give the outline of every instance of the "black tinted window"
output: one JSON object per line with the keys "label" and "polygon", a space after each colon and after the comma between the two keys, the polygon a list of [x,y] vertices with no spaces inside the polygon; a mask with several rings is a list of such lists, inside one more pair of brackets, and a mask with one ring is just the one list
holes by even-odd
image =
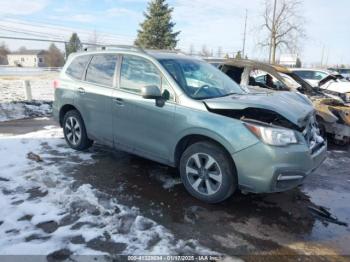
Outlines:
{"label": "black tinted window", "polygon": [[82,77],[87,64],[89,61],[91,57],[92,56],[85,55],[83,56],[79,56],[75,58],[69,66],[66,71],[66,73],[72,77],[77,79],[81,79]]}
{"label": "black tinted window", "polygon": [[300,77],[304,79],[313,79],[314,77],[314,72],[310,71],[295,71],[295,75],[296,74]]}
{"label": "black tinted window", "polygon": [[108,86],[112,86],[113,84],[113,79],[115,68],[117,61],[117,55],[105,54],[101,55],[95,55],[92,59],[88,67],[86,77],[86,81],[103,85]]}

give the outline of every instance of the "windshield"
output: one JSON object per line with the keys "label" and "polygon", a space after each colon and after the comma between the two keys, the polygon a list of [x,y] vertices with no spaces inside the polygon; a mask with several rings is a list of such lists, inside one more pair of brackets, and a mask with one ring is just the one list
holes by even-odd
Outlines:
{"label": "windshield", "polygon": [[294,80],[299,84],[301,85],[301,88],[298,88],[298,91],[307,95],[323,95],[316,89],[318,88],[314,88],[308,83],[296,74],[294,72],[290,72],[288,73],[284,73],[288,76]]}
{"label": "windshield", "polygon": [[206,62],[192,59],[160,59],[159,61],[165,68],[187,95],[194,99],[206,99],[226,96],[232,94],[242,94],[246,92],[241,87],[218,69]]}
{"label": "windshield", "polygon": [[350,74],[350,69],[338,69],[337,71],[341,74]]}
{"label": "windshield", "polygon": [[334,76],[338,82],[347,82],[349,81],[340,74],[338,75],[334,75]]}
{"label": "windshield", "polygon": [[292,88],[293,89],[299,89],[301,86],[302,85],[297,82],[291,77],[284,73],[279,72],[279,75],[283,78],[287,85],[287,86]]}

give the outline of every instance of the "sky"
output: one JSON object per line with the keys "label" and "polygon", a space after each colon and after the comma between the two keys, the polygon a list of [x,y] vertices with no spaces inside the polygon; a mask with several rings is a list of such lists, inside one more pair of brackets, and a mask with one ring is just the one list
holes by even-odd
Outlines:
{"label": "sky", "polygon": [[[93,38],[102,43],[127,44],[132,44],[136,36],[139,25],[144,19],[143,13],[146,9],[148,1],[144,0],[27,0],[0,0],[0,36],[19,36],[67,40],[72,32],[77,32],[82,40],[89,43]],[[215,54],[220,46],[224,53],[232,54],[242,49],[245,15],[246,9],[248,13],[247,34],[246,41],[246,53],[249,58],[260,59],[267,59],[267,50],[261,48],[258,44],[261,34],[259,27],[262,23],[262,13],[264,9],[264,0],[167,0],[168,4],[174,8],[173,15],[173,20],[176,24],[174,30],[180,31],[178,47],[187,52],[192,44],[196,51],[200,51],[204,45]],[[331,65],[350,64],[349,44],[350,40],[349,28],[350,22],[350,0],[304,0],[300,13],[305,19],[305,26],[306,36],[301,42],[300,59],[307,64],[320,64],[323,56],[323,62]],[[0,42],[4,41],[11,50],[15,50],[22,46],[33,49],[46,48],[47,43],[0,39]]]}

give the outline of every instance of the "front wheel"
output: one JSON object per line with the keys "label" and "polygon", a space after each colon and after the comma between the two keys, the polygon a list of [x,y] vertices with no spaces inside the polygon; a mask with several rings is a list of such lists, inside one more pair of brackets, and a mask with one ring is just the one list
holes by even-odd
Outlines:
{"label": "front wheel", "polygon": [[63,127],[64,135],[66,141],[70,147],[76,150],[84,150],[90,147],[93,143],[94,142],[87,137],[86,129],[84,123],[80,114],[77,110],[71,110],[66,113],[64,117],[63,123]]}
{"label": "front wheel", "polygon": [[233,166],[232,161],[224,150],[219,146],[210,142],[198,142],[188,147],[184,152],[180,160],[180,173],[184,186],[191,195],[207,203],[215,203],[222,202],[233,194],[237,187],[237,177],[235,169]]}

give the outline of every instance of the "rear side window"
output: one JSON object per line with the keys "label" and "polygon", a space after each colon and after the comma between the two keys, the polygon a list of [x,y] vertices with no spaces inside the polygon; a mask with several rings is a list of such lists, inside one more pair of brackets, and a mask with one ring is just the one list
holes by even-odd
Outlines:
{"label": "rear side window", "polygon": [[86,66],[90,60],[91,56],[85,55],[83,56],[79,56],[74,59],[68,67],[66,71],[66,74],[76,79],[81,80],[83,76]]}
{"label": "rear side window", "polygon": [[314,73],[311,71],[295,71],[295,75],[296,74],[300,77],[304,79],[313,79],[314,77]]}
{"label": "rear side window", "polygon": [[118,57],[117,55],[107,54],[103,54],[99,55],[94,55],[88,67],[86,77],[86,81],[106,86],[112,86],[113,84],[113,78],[117,61]]}

